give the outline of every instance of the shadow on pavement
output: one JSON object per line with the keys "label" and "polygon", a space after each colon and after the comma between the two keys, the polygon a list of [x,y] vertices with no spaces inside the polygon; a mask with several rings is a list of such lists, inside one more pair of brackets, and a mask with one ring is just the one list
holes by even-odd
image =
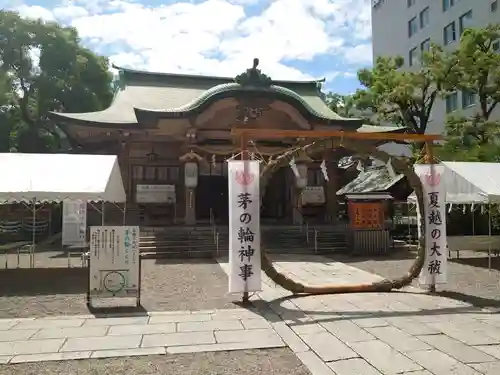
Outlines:
{"label": "shadow on pavement", "polygon": [[31,296],[42,295],[65,294],[81,294],[87,292],[88,284],[88,268],[67,268],[57,267],[55,268],[32,268],[0,269],[0,295],[5,296]]}
{"label": "shadow on pavement", "polygon": [[[488,268],[488,256],[480,256],[482,257],[477,257],[457,258],[449,259],[449,261],[455,263],[473,267],[484,268]],[[495,256],[494,257],[492,253],[491,262],[491,269],[493,270],[500,271],[500,257]]]}

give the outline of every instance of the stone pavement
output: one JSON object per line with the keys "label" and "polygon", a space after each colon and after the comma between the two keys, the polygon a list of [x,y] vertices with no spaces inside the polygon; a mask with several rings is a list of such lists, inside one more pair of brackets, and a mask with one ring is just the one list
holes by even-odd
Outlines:
{"label": "stone pavement", "polygon": [[[313,375],[363,375],[398,374],[417,375],[500,374],[500,314],[472,307],[462,302],[424,294],[421,290],[410,288],[404,293],[354,294],[327,296],[311,296],[286,300],[287,293],[263,276],[264,287],[262,292],[253,297],[255,309],[236,309],[207,311],[161,312],[140,316],[98,318],[87,316],[29,319],[0,320],[0,363],[7,363],[145,355],[280,347],[288,346],[309,369]],[[278,262],[277,266],[283,271],[311,284],[371,282],[379,277],[340,263],[330,262],[326,259],[304,257],[302,261]],[[227,264],[221,263],[222,267],[227,271]]]}

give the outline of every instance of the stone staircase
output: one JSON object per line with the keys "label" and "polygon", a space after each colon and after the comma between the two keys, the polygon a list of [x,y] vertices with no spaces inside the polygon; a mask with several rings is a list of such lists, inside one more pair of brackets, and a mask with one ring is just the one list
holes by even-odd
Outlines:
{"label": "stone staircase", "polygon": [[319,227],[315,227],[312,231],[313,231],[312,236],[316,238],[316,253],[319,254],[342,253],[348,253],[347,228],[342,226],[326,227],[328,226],[323,226]]}
{"label": "stone staircase", "polygon": [[262,227],[262,244],[268,253],[301,254],[305,253],[309,254],[314,252],[314,239],[310,236],[311,232],[309,229],[309,237],[305,226],[302,227],[298,226],[278,226]]}
{"label": "stone staircase", "polygon": [[[213,227],[208,225],[191,227],[173,226],[166,228],[142,227],[140,241],[142,258],[208,258],[228,255],[228,240],[229,234],[227,225],[217,227],[216,240],[214,236]],[[286,225],[280,226],[262,226],[262,244],[268,253],[297,254],[322,254],[347,252],[347,241],[345,229],[331,226],[305,227]]]}
{"label": "stone staircase", "polygon": [[156,259],[163,258],[209,258],[217,256],[217,246],[214,240],[213,228],[209,226],[192,227],[172,226],[164,228],[141,227],[140,243],[141,255],[142,258],[152,258]]}

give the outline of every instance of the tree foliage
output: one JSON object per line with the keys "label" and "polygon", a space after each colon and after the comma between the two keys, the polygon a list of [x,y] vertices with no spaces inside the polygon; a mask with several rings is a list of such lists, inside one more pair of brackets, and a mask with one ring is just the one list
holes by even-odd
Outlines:
{"label": "tree foliage", "polygon": [[403,70],[404,61],[403,57],[379,57],[372,69],[363,69],[358,72],[358,77],[364,88],[357,91],[354,97],[359,106],[368,108],[378,115],[380,119],[396,125],[403,126],[416,133],[425,133],[428,127],[431,111],[438,96],[448,88],[448,78],[455,68],[454,57],[443,50],[440,46],[432,45],[429,52],[423,53],[418,65],[409,70]]}
{"label": "tree foliage", "polygon": [[475,98],[476,105],[450,116],[447,121],[447,136],[446,143],[440,152],[442,157],[454,160],[477,161],[500,161],[499,137],[500,133],[500,122],[492,118],[493,111],[497,108],[500,101],[500,55],[494,46],[500,37],[500,25],[494,25],[481,29],[471,29],[465,30],[461,38],[459,47],[454,53],[457,63],[457,67],[450,79],[450,91],[454,90],[461,91],[463,95],[470,95]]}
{"label": "tree foliage", "polygon": [[59,133],[47,117],[49,111],[82,112],[101,110],[109,106],[113,94],[111,84],[112,75],[109,71],[107,58],[98,56],[81,45],[75,29],[62,27],[55,23],[46,23],[40,20],[31,20],[23,19],[16,12],[0,11],[0,105],[2,116],[0,124],[0,135],[9,134],[8,142],[0,141],[1,151],[15,150],[22,152],[44,152],[57,149],[59,142]]}
{"label": "tree foliage", "polygon": [[373,124],[373,120],[372,118],[374,113],[366,106],[354,95],[343,95],[335,93],[327,93],[326,96],[326,100],[328,105],[331,110],[343,117],[348,118],[352,118],[354,117],[363,119],[365,124]]}

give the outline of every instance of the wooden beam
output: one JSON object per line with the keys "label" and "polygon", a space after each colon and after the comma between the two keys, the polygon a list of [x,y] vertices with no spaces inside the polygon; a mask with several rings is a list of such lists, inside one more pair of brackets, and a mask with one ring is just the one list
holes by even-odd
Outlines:
{"label": "wooden beam", "polygon": [[366,133],[347,131],[313,130],[309,131],[293,130],[254,129],[237,128],[233,128],[230,133],[234,136],[244,136],[249,138],[247,139],[265,139],[288,138],[347,138],[365,140],[396,140],[405,141],[428,142],[435,141],[444,139],[442,135],[434,134],[399,133]]}

